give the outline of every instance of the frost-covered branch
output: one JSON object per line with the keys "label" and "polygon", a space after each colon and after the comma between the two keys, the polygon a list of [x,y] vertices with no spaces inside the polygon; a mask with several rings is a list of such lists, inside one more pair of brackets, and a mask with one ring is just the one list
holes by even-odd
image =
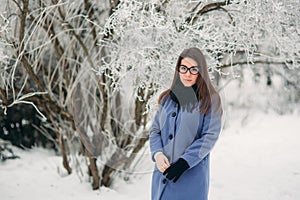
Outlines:
{"label": "frost-covered branch", "polygon": [[252,62],[246,61],[241,61],[228,64],[225,64],[221,66],[218,66],[217,69],[223,69],[229,67],[231,67],[237,65],[254,65],[258,64],[275,65],[284,65],[288,64],[286,62],[272,61],[256,60],[254,61],[250,61]]}
{"label": "frost-covered branch", "polygon": [[[228,0],[221,2],[217,2],[211,3],[204,5],[201,9],[196,12],[197,6],[198,7],[201,3],[201,2],[196,5],[192,10],[191,12],[193,16],[194,17],[189,17],[186,19],[186,23],[189,24],[189,23],[193,24],[197,21],[200,16],[206,13],[216,10],[220,9],[226,12],[232,20],[232,17],[228,11],[223,7],[221,6],[225,6],[229,4],[230,4],[230,0]],[[196,13],[194,14],[195,11]]]}

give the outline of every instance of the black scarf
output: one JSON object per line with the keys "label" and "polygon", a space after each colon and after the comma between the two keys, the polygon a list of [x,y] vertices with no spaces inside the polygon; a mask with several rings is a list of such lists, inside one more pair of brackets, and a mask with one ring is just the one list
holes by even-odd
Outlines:
{"label": "black scarf", "polygon": [[179,104],[183,110],[187,109],[188,112],[191,112],[197,105],[198,101],[196,93],[197,88],[196,85],[194,85],[190,87],[186,87],[180,82],[182,81],[178,81],[171,90],[170,92],[170,96],[172,100]]}

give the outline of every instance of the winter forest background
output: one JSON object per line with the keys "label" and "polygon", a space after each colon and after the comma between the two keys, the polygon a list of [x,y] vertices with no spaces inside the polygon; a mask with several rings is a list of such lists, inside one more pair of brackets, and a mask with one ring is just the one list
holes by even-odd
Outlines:
{"label": "winter forest background", "polygon": [[[75,182],[88,182],[94,190],[101,188],[109,188],[119,180],[130,181],[136,174],[151,173],[152,167],[143,162],[150,159],[148,147],[148,131],[157,106],[156,102],[159,94],[170,86],[176,60],[180,52],[185,48],[196,46],[200,48],[206,56],[211,77],[221,96],[225,113],[223,129],[225,141],[229,131],[236,125],[241,133],[250,122],[255,120],[256,112],[268,117],[292,115],[295,122],[286,123],[287,127],[299,123],[300,83],[300,2],[296,0],[250,0],[208,0],[204,1],[182,0],[71,0],[0,0],[0,103],[1,107],[0,120],[0,163],[0,171],[9,162],[16,162],[22,159],[20,147],[24,152],[33,147],[36,151],[40,151],[39,147],[55,152],[60,159],[58,175],[76,174]],[[2,188],[10,184],[0,182],[0,197]]]}

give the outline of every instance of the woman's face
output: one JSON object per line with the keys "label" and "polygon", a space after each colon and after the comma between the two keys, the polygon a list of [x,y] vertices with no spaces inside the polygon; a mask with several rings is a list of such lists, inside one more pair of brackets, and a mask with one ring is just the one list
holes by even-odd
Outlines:
{"label": "woman's face", "polygon": [[[191,58],[187,57],[186,57],[181,60],[181,63],[179,68],[183,68],[181,69],[183,70],[179,69],[179,73],[180,79],[183,84],[185,87],[189,87],[193,86],[196,82],[197,78],[199,74],[196,70],[198,70],[194,68],[198,66],[198,65],[196,61]],[[186,68],[188,68],[187,72],[185,72],[186,70]],[[192,70],[192,74],[191,72]]]}

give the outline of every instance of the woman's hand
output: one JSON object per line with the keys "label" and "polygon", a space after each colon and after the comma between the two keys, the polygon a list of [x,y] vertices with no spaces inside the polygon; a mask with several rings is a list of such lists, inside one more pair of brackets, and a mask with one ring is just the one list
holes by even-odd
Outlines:
{"label": "woman's hand", "polygon": [[156,161],[156,165],[159,170],[159,171],[163,173],[170,165],[168,158],[161,152],[157,152],[154,157],[155,161]]}
{"label": "woman's hand", "polygon": [[184,172],[190,167],[186,160],[182,159],[184,158],[179,158],[179,160],[170,166],[163,174],[164,176],[165,174],[167,179],[171,180],[173,179],[174,184]]}

